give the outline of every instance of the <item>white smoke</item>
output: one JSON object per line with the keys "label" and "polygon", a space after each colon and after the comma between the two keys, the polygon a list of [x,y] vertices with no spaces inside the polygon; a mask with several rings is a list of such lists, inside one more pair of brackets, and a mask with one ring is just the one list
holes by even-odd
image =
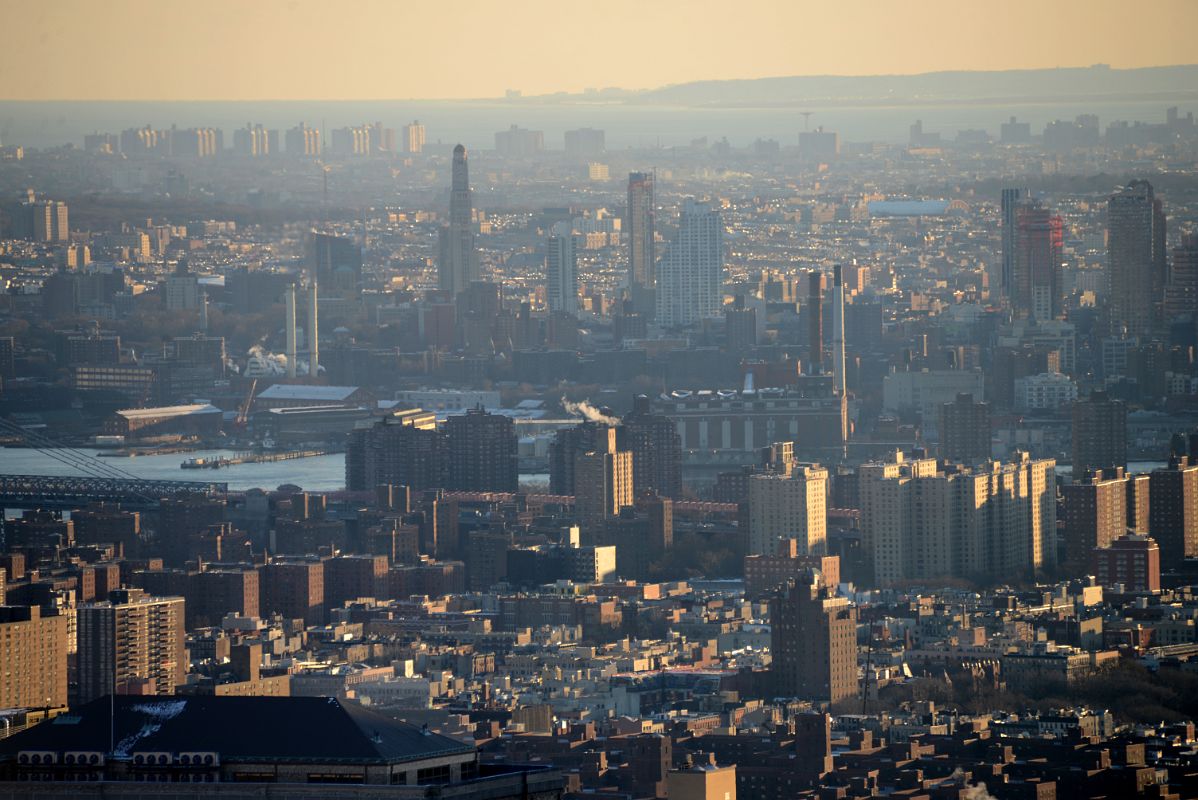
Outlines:
{"label": "white smoke", "polygon": [[567,413],[572,415],[581,416],[588,420],[609,425],[620,425],[620,420],[614,417],[606,415],[597,409],[587,401],[576,403],[564,399],[560,402]]}
{"label": "white smoke", "polygon": [[983,783],[973,784],[966,783],[965,774],[959,767],[949,777],[950,781],[961,783],[963,788],[962,792],[959,796],[961,800],[997,800]]}

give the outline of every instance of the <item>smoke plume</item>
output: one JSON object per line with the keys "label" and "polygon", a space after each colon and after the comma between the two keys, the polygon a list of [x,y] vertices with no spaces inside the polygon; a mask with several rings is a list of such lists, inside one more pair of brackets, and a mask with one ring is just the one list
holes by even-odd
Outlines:
{"label": "smoke plume", "polygon": [[614,417],[606,415],[597,409],[587,401],[576,403],[564,399],[561,401],[564,409],[567,413],[572,415],[581,416],[588,420],[613,426],[620,424],[620,420]]}

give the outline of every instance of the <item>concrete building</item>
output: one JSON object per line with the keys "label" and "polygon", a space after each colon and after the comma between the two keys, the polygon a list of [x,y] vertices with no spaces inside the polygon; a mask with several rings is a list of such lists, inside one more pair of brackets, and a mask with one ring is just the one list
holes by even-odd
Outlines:
{"label": "concrete building", "polygon": [[562,222],[554,226],[546,244],[546,298],[550,311],[576,314],[578,309],[578,288],[576,242],[570,224]]}
{"label": "concrete building", "polygon": [[516,492],[518,488],[518,442],[511,417],[490,413],[482,409],[470,409],[465,414],[448,417],[444,426],[446,444],[447,478],[445,488],[462,491]]}
{"label": "concrete building", "polygon": [[1177,568],[1183,559],[1198,557],[1198,463],[1186,456],[1174,456],[1166,467],[1156,469],[1150,474],[1149,489],[1149,533],[1158,543],[1164,568],[1170,570]]}
{"label": "concrete building", "polygon": [[633,456],[631,452],[618,450],[616,430],[610,428],[597,434],[598,445],[593,451],[576,454],[574,465],[575,491],[575,516],[581,527],[584,541],[592,541],[597,537],[608,519],[618,516],[623,508],[633,506]]}
{"label": "concrete building", "polygon": [[702,763],[669,771],[667,778],[667,796],[672,800],[736,800],[736,783],[737,764],[722,767],[711,763]]}
{"label": "concrete building", "polygon": [[1093,559],[1097,548],[1104,548],[1126,533],[1128,514],[1128,478],[1121,468],[1113,471],[1083,476],[1061,488],[1064,504],[1064,533],[1066,552],[1065,567],[1068,575],[1075,577],[1091,572],[1096,568]]}
{"label": "concrete building", "polygon": [[961,394],[970,394],[975,397],[984,397],[984,378],[981,370],[925,370],[915,372],[895,372],[883,378],[883,410],[889,413],[915,415],[922,423],[926,435],[936,434],[935,427],[938,423],[940,410],[944,403],[952,402]]}
{"label": "concrete building", "polygon": [[788,474],[766,473],[751,476],[749,480],[748,505],[748,555],[767,555],[776,552],[780,542],[789,539],[795,541],[799,552],[804,555],[823,555],[826,545],[828,471],[819,465],[793,465]]}
{"label": "concrete building", "polygon": [[[48,707],[61,708],[68,704],[67,652],[69,648],[67,615],[45,615],[39,606],[5,606],[0,590],[0,666],[0,709]],[[3,572],[0,568],[0,589],[3,585]]]}
{"label": "concrete building", "polygon": [[1134,180],[1108,199],[1107,292],[1112,331],[1125,332],[1128,337],[1145,337],[1154,330],[1160,319],[1160,305],[1163,299],[1167,273],[1165,242],[1165,216],[1161,202],[1155,195],[1151,184],[1143,180]]}
{"label": "concrete building", "polygon": [[857,644],[856,640],[857,610],[846,598],[834,596],[818,574],[811,571],[770,604],[772,669],[776,694],[783,696],[834,703],[858,695]]}
{"label": "concrete building", "polygon": [[702,203],[688,197],[682,205],[678,231],[658,269],[657,321],[665,327],[685,326],[716,315],[722,306],[722,290],[724,271],[723,225],[719,209],[713,203]]}
{"label": "concrete building", "polygon": [[1160,575],[1161,568],[1160,549],[1151,537],[1129,533],[1116,539],[1108,545],[1094,549],[1095,575],[1100,585],[1104,587],[1122,586],[1126,592],[1156,593],[1161,590]]}
{"label": "concrete building", "polygon": [[886,461],[867,463],[859,468],[862,544],[878,585],[889,586],[913,580],[956,578],[986,581],[1007,580],[1016,575],[1031,576],[1056,564],[1055,521],[1055,463],[1052,459],[1033,460],[1024,452],[1012,463],[992,462],[972,469],[948,465],[942,470],[933,458],[908,459],[899,451]]}
{"label": "concrete building", "polygon": [[984,402],[975,402],[972,394],[960,393],[954,401],[941,405],[939,420],[940,454],[945,461],[973,464],[989,459],[991,452],[991,436],[990,405]]}
{"label": "concrete building", "polygon": [[1123,401],[1110,399],[1105,392],[1094,391],[1087,400],[1075,402],[1072,412],[1072,474],[1076,478],[1095,471],[1127,467],[1127,408]]}
{"label": "concrete building", "polygon": [[78,684],[76,703],[86,703],[109,694],[171,695],[183,680],[188,665],[185,647],[185,601],[183,597],[150,597],[137,589],[123,589],[111,593],[106,601],[81,605],[77,612]]}

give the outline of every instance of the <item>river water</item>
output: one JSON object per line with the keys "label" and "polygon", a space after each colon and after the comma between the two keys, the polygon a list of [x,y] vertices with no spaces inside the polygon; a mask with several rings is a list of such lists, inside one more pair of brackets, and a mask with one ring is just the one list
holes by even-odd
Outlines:
{"label": "river water", "polygon": [[[191,458],[207,458],[231,457],[236,454],[230,450],[205,450],[171,454],[130,457],[98,457],[99,449],[70,449],[69,454],[86,456],[98,470],[90,474],[123,477],[114,473],[118,470],[137,478],[161,480],[195,480],[227,483],[231,490],[238,491],[258,488],[270,491],[284,484],[293,484],[310,491],[336,491],[344,488],[344,453],[277,462],[241,464],[217,469],[181,469],[181,462]],[[0,448],[0,473],[32,475],[86,475],[90,473],[63,463],[47,452],[23,448]],[[548,483],[548,474],[521,474],[521,484],[526,487]],[[58,456],[66,455],[60,451],[53,451]]]}

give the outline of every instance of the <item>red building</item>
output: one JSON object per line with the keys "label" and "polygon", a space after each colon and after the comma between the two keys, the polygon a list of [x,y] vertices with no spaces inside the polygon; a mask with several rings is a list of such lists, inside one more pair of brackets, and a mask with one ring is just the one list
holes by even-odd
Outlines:
{"label": "red building", "polygon": [[1097,579],[1102,586],[1110,587],[1120,583],[1128,592],[1160,592],[1160,551],[1158,545],[1150,536],[1129,534],[1113,540],[1109,547],[1095,549]]}

